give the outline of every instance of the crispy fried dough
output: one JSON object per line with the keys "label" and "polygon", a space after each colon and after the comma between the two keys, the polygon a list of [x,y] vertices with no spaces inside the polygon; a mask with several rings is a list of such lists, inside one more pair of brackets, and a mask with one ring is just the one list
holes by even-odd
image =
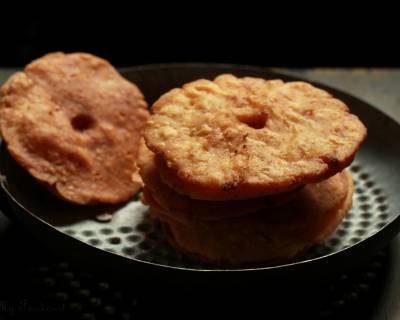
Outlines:
{"label": "crispy fried dough", "polygon": [[253,199],[224,201],[212,201],[192,199],[187,196],[178,193],[173,190],[162,181],[156,165],[154,153],[148,149],[142,140],[140,146],[138,160],[139,171],[145,185],[144,191],[146,198],[151,204],[151,200],[155,201],[173,218],[183,221],[196,219],[205,220],[219,220],[233,217],[257,211],[264,208],[280,205],[288,201],[296,195],[297,190],[282,194],[275,195]]}
{"label": "crispy fried dough", "polygon": [[128,200],[142,185],[137,173],[136,160],[139,140],[148,118],[147,105],[141,92],[135,85],[122,78],[114,68],[106,61],[90,54],[78,53],[71,54],[53,53],[34,61],[26,67],[24,71],[15,74],[1,87],[0,114],[0,128],[10,154],[35,178],[46,185],[60,197],[71,202],[82,204],[116,203]]}
{"label": "crispy fried dough", "polygon": [[256,214],[251,214],[216,222],[209,222],[194,220],[190,225],[181,223],[173,219],[159,207],[151,205],[151,213],[162,221],[168,240],[178,249],[194,255],[204,261],[215,264],[232,266],[288,262],[299,255],[313,245],[321,242],[333,232],[351,207],[353,190],[352,180],[350,174],[344,171],[322,182],[305,186],[292,201],[282,206],[263,210]]}
{"label": "crispy fried dough", "polygon": [[192,198],[207,200],[228,200],[260,197],[292,190],[305,184],[322,181],[342,170],[352,162],[355,153],[366,136],[366,129],[357,117],[351,114],[344,103],[334,98],[328,93],[304,82],[284,82],[280,80],[266,80],[255,78],[238,78],[232,75],[221,75],[213,81],[199,80],[189,83],[178,89],[174,89],[162,96],[152,107],[152,115],[144,134],[147,146],[157,154],[156,162],[163,180],[173,189]]}

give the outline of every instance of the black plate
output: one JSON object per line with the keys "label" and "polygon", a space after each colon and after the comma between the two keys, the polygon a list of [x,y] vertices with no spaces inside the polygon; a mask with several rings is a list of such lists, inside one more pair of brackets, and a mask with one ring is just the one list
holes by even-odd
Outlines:
{"label": "black plate", "polygon": [[[352,209],[334,234],[321,245],[313,249],[306,257],[289,264],[260,268],[224,270],[197,263],[168,246],[164,240],[158,226],[150,223],[145,217],[146,208],[136,199],[119,207],[99,207],[90,209],[67,204],[55,198],[44,188],[40,186],[12,160],[3,144],[0,155],[0,172],[2,176],[2,186],[16,214],[32,233],[41,239],[58,254],[92,270],[109,271],[111,275],[124,279],[128,276],[137,284],[158,281],[187,285],[210,283],[215,285],[262,284],[266,281],[292,281],[301,279],[307,282],[345,271],[365,261],[391,240],[400,229],[400,200],[397,195],[400,189],[398,162],[400,155],[400,146],[394,138],[400,136],[400,126],[393,120],[368,104],[343,92],[318,84],[314,84],[328,91],[348,105],[353,113],[357,114],[368,128],[368,138],[360,150],[351,168],[355,184],[355,190]],[[225,65],[178,64],[136,67],[122,70],[122,74],[141,88],[150,104],[163,93],[170,89],[199,78],[213,78],[220,73],[232,73],[238,76],[253,76],[265,78],[278,78],[288,81],[299,79],[255,67]],[[113,219],[107,220],[108,212],[114,212]]]}

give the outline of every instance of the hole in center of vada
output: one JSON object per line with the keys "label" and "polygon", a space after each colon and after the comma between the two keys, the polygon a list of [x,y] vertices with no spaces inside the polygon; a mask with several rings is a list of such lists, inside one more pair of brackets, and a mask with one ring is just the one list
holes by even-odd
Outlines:
{"label": "hole in center of vada", "polygon": [[238,116],[238,120],[241,122],[254,129],[261,129],[265,127],[267,120],[267,114],[263,113],[258,113],[256,114],[247,114]]}
{"label": "hole in center of vada", "polygon": [[77,131],[84,131],[94,127],[95,123],[95,121],[90,115],[84,114],[78,114],[71,119],[71,124],[73,128]]}

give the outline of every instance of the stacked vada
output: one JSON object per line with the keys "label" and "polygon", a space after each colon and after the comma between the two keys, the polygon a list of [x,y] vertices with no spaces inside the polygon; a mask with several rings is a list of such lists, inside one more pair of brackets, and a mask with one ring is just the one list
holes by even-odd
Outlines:
{"label": "stacked vada", "polygon": [[172,90],[162,96],[154,103],[139,151],[138,161],[139,171],[144,183],[143,201],[150,206],[150,214],[160,220],[167,239],[176,248],[211,264],[230,266],[269,264],[287,262],[306,252],[308,248],[323,241],[335,230],[351,207],[353,188],[351,176],[346,170],[366,136],[366,128],[356,116],[351,114],[347,106],[324,91],[304,82],[287,82],[246,77],[240,78],[228,74],[219,76],[213,80],[198,80]]}

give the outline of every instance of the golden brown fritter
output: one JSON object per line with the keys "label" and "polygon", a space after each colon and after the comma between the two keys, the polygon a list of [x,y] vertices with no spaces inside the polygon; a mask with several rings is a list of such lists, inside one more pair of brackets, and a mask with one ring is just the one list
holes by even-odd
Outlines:
{"label": "golden brown fritter", "polygon": [[0,128],[10,154],[35,178],[46,185],[63,199],[80,204],[117,203],[127,200],[138,191],[142,184],[137,173],[136,160],[139,140],[148,118],[147,105],[141,92],[135,85],[122,78],[114,68],[106,61],[90,54],[78,53],[71,54],[53,53],[34,61],[25,68],[24,72],[15,73],[1,88],[0,112]]}
{"label": "golden brown fritter", "polygon": [[142,138],[140,146],[138,160],[139,171],[144,183],[144,191],[145,197],[148,202],[157,201],[158,205],[162,207],[165,212],[170,215],[172,219],[177,219],[183,222],[195,220],[220,220],[254,212],[264,208],[276,206],[284,203],[293,198],[296,194],[297,190],[292,192],[259,198],[242,200],[220,201],[212,201],[192,199],[187,196],[177,193],[165,184],[161,179],[155,161],[155,155],[147,148]]}
{"label": "golden brown fritter", "polygon": [[271,264],[288,262],[305,252],[311,246],[321,242],[333,232],[342,220],[351,206],[353,190],[352,180],[350,174],[346,172],[342,172],[322,182],[308,185],[299,191],[294,200],[282,206],[262,210],[256,214],[250,214],[230,219],[226,219],[219,221],[203,221],[193,220],[191,224],[184,224],[174,219],[160,207],[155,204],[151,206],[151,214],[161,220],[165,234],[170,243],[178,249],[193,255],[199,259],[209,263],[225,266],[246,266],[265,264]]}
{"label": "golden brown fritter", "polygon": [[328,93],[304,82],[284,82],[280,80],[266,80],[255,78],[238,78],[232,75],[221,75],[213,81],[205,80],[197,80],[165,94],[153,105],[151,118],[144,134],[147,146],[157,154],[157,165],[163,179],[172,189],[196,199],[213,200],[227,200],[259,197],[291,190],[308,183],[321,181],[342,170],[352,162],[355,153],[366,136],[366,129],[357,117],[351,114],[344,103],[334,98]]}

